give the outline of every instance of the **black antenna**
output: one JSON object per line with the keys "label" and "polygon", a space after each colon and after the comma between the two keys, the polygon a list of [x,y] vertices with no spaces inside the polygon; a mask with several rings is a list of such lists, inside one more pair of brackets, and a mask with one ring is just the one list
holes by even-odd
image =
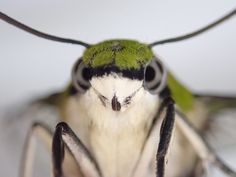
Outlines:
{"label": "black antenna", "polygon": [[224,22],[228,19],[232,17],[232,16],[236,14],[236,9],[234,9],[234,10],[227,14],[222,17],[214,22],[208,25],[193,32],[191,32],[187,34],[175,37],[162,40],[154,42],[150,44],[149,43],[149,47],[151,47],[151,48],[158,45],[163,44],[169,43],[176,42],[191,38],[196,36],[207,31]]}
{"label": "black antenna", "polygon": [[23,24],[12,18],[1,12],[0,13],[0,19],[1,19],[6,22],[12,25],[25,31],[35,35],[39,37],[54,41],[60,42],[67,43],[75,44],[83,46],[87,48],[89,48],[91,45],[81,41],[71,39],[63,38],[56,36],[55,36],[41,32]]}

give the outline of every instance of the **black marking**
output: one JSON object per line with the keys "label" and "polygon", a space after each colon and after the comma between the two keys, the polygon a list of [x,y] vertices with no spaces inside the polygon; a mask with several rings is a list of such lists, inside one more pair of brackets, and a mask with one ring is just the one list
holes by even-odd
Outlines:
{"label": "black marking", "polygon": [[163,121],[161,126],[160,133],[160,137],[157,154],[156,153],[157,167],[156,176],[159,177],[164,177],[165,167],[165,156],[166,156],[169,145],[171,138],[175,119],[175,113],[174,102],[172,98],[170,97],[169,97],[165,99],[164,100],[160,106],[159,115],[166,109],[166,113]]}
{"label": "black marking", "polygon": [[151,132],[153,129],[155,125],[159,119],[161,115],[160,115],[163,110],[165,105],[163,104],[164,100],[170,97],[171,99],[171,93],[168,87],[167,87],[161,92],[160,93],[160,97],[159,97],[162,101],[162,103],[157,111],[157,112],[152,122],[151,127],[149,130],[146,140],[150,137]]}
{"label": "black marking", "polygon": [[160,92],[162,87],[160,88],[161,85],[163,85],[164,70],[162,65],[157,61],[159,60],[154,60],[146,66],[144,76],[144,87],[152,93],[155,94],[158,92]]}
{"label": "black marking", "polygon": [[[87,66],[87,68],[84,64],[83,62],[83,64],[84,66],[82,69],[81,74],[83,79],[88,81],[89,80],[90,80],[92,76],[91,73],[91,67]],[[74,72],[77,73],[79,69],[80,64],[84,61],[82,61],[81,57],[77,62],[74,69]]]}
{"label": "black marking", "polygon": [[82,69],[82,77],[85,79],[83,80],[87,80],[87,81],[91,79],[91,73],[89,68],[86,67]]}
{"label": "black marking", "polygon": [[163,99],[171,96],[171,92],[168,86],[166,86],[160,93],[160,98],[164,98]]}
{"label": "black marking", "polygon": [[131,102],[131,100],[132,96],[129,96],[125,98],[124,103],[126,105],[130,104]]}
{"label": "black marking", "polygon": [[79,89],[77,90],[82,92],[82,93],[87,90],[90,86],[89,80],[91,79],[91,75],[90,68],[85,65],[84,64],[81,58],[75,63],[75,64],[72,71],[72,80],[74,85],[76,89]]}
{"label": "black marking", "polygon": [[58,126],[57,126],[53,137],[52,148],[52,152],[53,158],[52,156],[53,162],[53,171],[54,177],[61,177],[63,176],[62,165],[64,157],[64,144],[62,138],[62,128]]}
{"label": "black marking", "polygon": [[127,78],[134,79],[143,80],[144,78],[144,68],[142,67],[139,69],[120,69],[117,67],[113,65],[111,65],[104,67],[90,68],[91,77],[95,76],[100,77],[106,75],[108,75],[112,73],[116,73],[121,75],[122,76]]}
{"label": "black marking", "polygon": [[76,83],[84,90],[86,90],[90,87],[88,86],[86,86],[82,84],[79,82]]}
{"label": "black marking", "polygon": [[72,85],[71,85],[68,90],[68,94],[72,96],[76,95],[78,92],[78,90]]}
{"label": "black marking", "polygon": [[112,99],[112,109],[115,111],[120,111],[121,107],[121,105],[117,99],[116,95],[114,95]]}
{"label": "black marking", "polygon": [[102,103],[104,107],[106,107],[106,103],[107,99],[106,97],[100,94],[99,93],[98,97]]}
{"label": "black marking", "polygon": [[[118,68],[115,64],[115,59],[114,62],[110,64],[107,66],[102,66],[94,68],[91,67],[90,64],[85,66],[82,71],[82,76],[84,79],[85,80],[91,80],[93,76],[97,76],[98,77],[106,75],[108,75],[111,73],[115,73],[119,74],[124,77],[131,78],[129,79],[134,79],[143,80],[144,78],[144,67],[140,67],[139,69],[122,69]],[[82,61],[82,59],[78,59],[80,60],[76,63],[76,65],[74,69],[75,73],[77,72]],[[83,86],[82,87],[83,89]]]}
{"label": "black marking", "polygon": [[155,71],[153,67],[149,66],[147,66],[145,72],[145,81],[149,82],[153,80],[155,77],[156,72]]}
{"label": "black marking", "polygon": [[152,87],[148,89],[150,90],[155,90],[160,86],[161,82],[162,81],[158,82]]}

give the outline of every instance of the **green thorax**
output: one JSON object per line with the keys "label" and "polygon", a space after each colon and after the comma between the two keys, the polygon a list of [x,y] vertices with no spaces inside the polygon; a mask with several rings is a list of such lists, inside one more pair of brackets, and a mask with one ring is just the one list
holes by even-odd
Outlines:
{"label": "green thorax", "polygon": [[167,80],[168,86],[171,92],[171,94],[177,105],[179,107],[184,111],[186,112],[191,111],[194,105],[194,97],[190,91],[183,85],[169,72],[168,73],[168,78]]}
{"label": "green thorax", "polygon": [[94,68],[97,67],[101,67],[110,65],[114,65],[118,67],[120,69],[140,69],[140,68],[145,66],[148,62],[154,58],[154,55],[151,49],[145,44],[143,44],[133,40],[108,40],[103,42],[96,44],[85,50],[83,57],[83,60],[85,64]]}

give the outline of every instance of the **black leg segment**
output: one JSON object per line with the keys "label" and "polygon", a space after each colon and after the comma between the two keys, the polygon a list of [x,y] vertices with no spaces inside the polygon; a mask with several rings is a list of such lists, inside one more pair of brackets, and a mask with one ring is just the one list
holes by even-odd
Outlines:
{"label": "black leg segment", "polygon": [[54,177],[62,177],[63,175],[62,169],[62,165],[64,157],[64,144],[62,139],[62,135],[63,127],[57,125],[53,138],[52,147],[52,155],[53,167],[53,171]]}
{"label": "black leg segment", "polygon": [[66,123],[62,122],[58,124],[57,124],[53,139],[52,147],[53,171],[54,177],[62,177],[66,175],[63,166],[64,156],[66,157],[65,148],[68,149],[70,154],[73,158],[78,166],[78,170],[82,173],[82,176],[87,177],[102,177],[102,174],[97,163],[95,159],[81,141]]}
{"label": "black leg segment", "polygon": [[164,118],[161,126],[160,133],[160,138],[157,152],[156,157],[157,166],[156,176],[159,177],[164,177],[165,167],[165,159],[169,145],[171,138],[173,128],[175,119],[175,113],[174,102],[172,98],[168,97],[166,98],[165,98],[161,105],[159,110],[159,114],[160,116],[165,112]]}

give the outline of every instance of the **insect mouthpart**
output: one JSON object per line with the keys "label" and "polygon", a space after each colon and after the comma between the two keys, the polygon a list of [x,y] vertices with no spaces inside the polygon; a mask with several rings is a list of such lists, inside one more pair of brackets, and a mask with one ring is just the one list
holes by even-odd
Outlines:
{"label": "insect mouthpart", "polygon": [[112,104],[112,109],[115,111],[120,111],[121,109],[121,105],[116,96],[115,94],[112,99],[111,106]]}

